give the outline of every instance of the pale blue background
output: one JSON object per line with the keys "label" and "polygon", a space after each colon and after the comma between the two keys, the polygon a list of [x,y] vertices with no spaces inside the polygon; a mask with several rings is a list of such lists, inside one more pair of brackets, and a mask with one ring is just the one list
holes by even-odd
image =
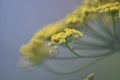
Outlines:
{"label": "pale blue background", "polygon": [[[52,23],[50,22],[55,22],[65,17],[66,14],[73,11],[74,9],[78,7],[78,5],[82,2],[79,0],[0,0],[0,80],[79,80],[84,77],[89,73],[93,72],[93,69],[96,74],[97,78],[97,80],[109,80],[107,79],[115,80],[120,79],[119,74],[120,76],[120,69],[119,71],[120,63],[118,64],[120,54],[118,57],[114,56],[112,56],[116,58],[112,58],[105,61],[107,62],[100,63],[91,69],[88,69],[83,72],[76,74],[71,75],[63,76],[56,75],[46,71],[41,67],[38,69],[32,72],[24,72],[18,68],[17,63],[20,56],[19,55],[19,47],[24,43],[28,42],[28,41],[33,35],[36,31],[47,24]],[[107,73],[111,70],[111,71],[108,75]],[[100,66],[100,65],[105,65],[101,67]],[[114,59],[114,61],[110,61]]]}

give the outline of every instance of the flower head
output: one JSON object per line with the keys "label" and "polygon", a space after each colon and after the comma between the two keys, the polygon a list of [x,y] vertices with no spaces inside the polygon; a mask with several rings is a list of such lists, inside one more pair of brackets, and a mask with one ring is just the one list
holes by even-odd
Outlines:
{"label": "flower head", "polygon": [[83,37],[83,34],[79,31],[74,29],[66,28],[65,27],[64,32],[60,32],[56,34],[53,34],[51,38],[51,42],[48,43],[48,46],[55,46],[53,47],[54,49],[53,50],[49,50],[50,55],[52,51],[52,53],[55,52],[58,48],[57,44],[58,45],[63,44],[73,41],[77,40],[79,38]]}
{"label": "flower head", "polygon": [[108,3],[104,5],[97,8],[97,11],[100,13],[104,14],[105,13],[114,15],[118,15],[120,11],[120,3],[119,2],[115,2],[113,3]]}
{"label": "flower head", "polygon": [[80,31],[73,29],[72,29],[67,28],[63,30],[66,32],[62,32],[55,34],[54,33],[51,39],[51,42],[62,44],[66,43],[66,41],[67,43],[70,37],[74,37],[75,39],[83,36],[83,35]]}

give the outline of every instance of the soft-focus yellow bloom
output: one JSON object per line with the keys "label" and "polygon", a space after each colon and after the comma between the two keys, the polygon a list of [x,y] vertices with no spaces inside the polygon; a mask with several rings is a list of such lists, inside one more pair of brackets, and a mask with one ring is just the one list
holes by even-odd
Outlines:
{"label": "soft-focus yellow bloom", "polygon": [[65,22],[67,23],[65,24],[72,24],[77,23],[78,19],[78,17],[74,15],[70,15],[68,16],[67,17],[67,18]]}
{"label": "soft-focus yellow bloom", "polygon": [[98,12],[103,14],[106,13],[114,15],[118,15],[120,10],[120,3],[119,2],[115,2],[113,3],[108,3],[104,5],[97,8],[97,10]]}
{"label": "soft-focus yellow bloom", "polygon": [[[116,13],[114,12],[119,11],[119,3],[114,1],[119,1],[117,0],[91,0],[93,1],[89,0],[85,0],[85,3],[84,1],[83,6],[81,6],[71,14],[68,16],[67,16],[65,21],[67,25],[76,24],[85,23],[87,19],[88,22],[90,20],[88,18],[92,19],[90,18],[95,18],[98,17],[93,14],[95,14],[99,15],[98,12],[105,12]],[[108,8],[105,6],[110,6]],[[88,17],[89,16],[91,17]]]}
{"label": "soft-focus yellow bloom", "polygon": [[42,40],[36,40],[32,39],[30,43],[27,44],[22,46],[21,49],[21,53],[22,57],[23,57],[27,60],[33,63],[33,65],[37,65],[41,63],[42,63],[43,60],[48,56],[49,56],[48,53],[48,48],[45,44],[45,41],[41,39]]}
{"label": "soft-focus yellow bloom", "polygon": [[[94,15],[92,14],[96,12],[96,6],[92,5],[90,5],[94,0],[93,1],[89,0],[85,0],[87,1],[82,5],[84,6],[77,7],[79,8],[74,11],[73,12],[73,13],[67,16],[65,20],[65,21],[67,25],[76,24],[74,25],[79,24],[87,22],[85,21],[89,19],[85,19],[89,17],[87,16],[92,15]],[[95,16],[91,16],[93,17]]]}
{"label": "soft-focus yellow bloom", "polygon": [[[31,40],[30,40],[28,44],[24,45],[21,47],[21,51],[22,57],[23,57],[27,60],[31,62],[35,65],[39,64],[48,56],[52,56],[50,55],[54,52],[48,50],[48,48],[46,44],[47,40],[49,40],[51,36],[51,35],[63,30],[66,26],[65,26],[64,22],[60,21],[62,22],[57,22],[59,23],[49,25],[44,28],[36,33],[35,34]],[[52,43],[53,44],[48,44],[50,45],[54,44]],[[56,46],[55,48],[57,49]]]}
{"label": "soft-focus yellow bloom", "polygon": [[60,22],[53,24],[49,25],[45,27],[41,30],[37,32],[34,36],[34,38],[41,38],[47,40],[51,37],[52,34],[62,31],[66,26],[62,20],[61,22]]}

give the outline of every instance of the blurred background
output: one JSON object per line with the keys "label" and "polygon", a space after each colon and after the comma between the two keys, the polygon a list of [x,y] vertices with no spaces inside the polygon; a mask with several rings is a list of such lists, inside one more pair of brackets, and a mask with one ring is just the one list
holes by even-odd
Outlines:
{"label": "blurred background", "polygon": [[116,54],[94,65],[93,66],[82,71],[74,74],[68,75],[57,75],[47,71],[42,67],[41,66],[34,70],[30,72],[28,72],[21,70],[18,66],[18,61],[20,58],[20,54],[19,49],[21,45],[28,42],[29,40],[33,35],[33,34],[44,26],[50,23],[53,23],[59,20],[64,18],[67,14],[71,12],[75,9],[81,4],[82,0],[57,0],[0,0],[0,80],[79,80],[84,78],[90,73],[94,72],[96,77],[95,76],[96,79],[94,80],[119,80],[120,78],[120,65],[119,58],[120,54]]}

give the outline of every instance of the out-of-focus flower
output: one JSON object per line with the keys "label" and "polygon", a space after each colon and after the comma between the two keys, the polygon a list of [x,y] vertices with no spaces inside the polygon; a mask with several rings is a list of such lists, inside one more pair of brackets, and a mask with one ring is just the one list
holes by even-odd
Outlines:
{"label": "out-of-focus flower", "polygon": [[48,50],[48,46],[46,45],[48,40],[49,40],[53,33],[54,34],[60,31],[61,31],[66,27],[62,21],[61,22],[57,22],[59,23],[49,25],[44,28],[36,33],[35,34],[31,40],[29,41],[30,42],[22,46],[21,47],[20,51],[22,56],[23,57],[27,60],[33,63],[33,65],[37,65],[41,64],[44,60],[45,59],[49,56],[52,56],[51,52],[52,54],[52,52]]}
{"label": "out-of-focus flower", "polygon": [[42,63],[43,60],[48,56],[49,56],[48,52],[48,48],[45,44],[44,40],[32,40],[31,43],[29,43],[25,45],[24,44],[21,48],[21,53],[22,57],[23,57],[27,60],[33,63],[33,65],[40,65],[38,64]]}

